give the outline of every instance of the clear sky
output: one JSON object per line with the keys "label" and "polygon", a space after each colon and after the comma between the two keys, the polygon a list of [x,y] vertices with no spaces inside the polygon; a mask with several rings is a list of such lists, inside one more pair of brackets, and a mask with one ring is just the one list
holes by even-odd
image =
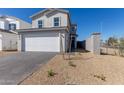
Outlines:
{"label": "clear sky", "polygon": [[[78,40],[82,40],[85,39],[90,36],[91,33],[96,32],[101,32],[102,34],[102,39],[104,40],[111,36],[122,37],[124,37],[124,9],[103,9],[95,8],[97,9],[89,8],[68,8],[70,9],[65,9],[70,11],[72,23],[76,23],[78,26],[77,35],[78,33]],[[0,8],[0,15],[8,15],[15,16],[29,22],[31,22],[31,19],[28,17],[31,16],[33,14],[42,10],[41,8],[8,8]]]}

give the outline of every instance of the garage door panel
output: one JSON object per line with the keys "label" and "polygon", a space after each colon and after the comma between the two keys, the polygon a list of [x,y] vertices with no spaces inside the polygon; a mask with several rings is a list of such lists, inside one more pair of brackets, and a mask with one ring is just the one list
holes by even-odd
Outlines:
{"label": "garage door panel", "polygon": [[34,36],[36,37],[25,37],[25,51],[36,51],[51,52],[59,52],[59,38],[57,37],[38,37]]}

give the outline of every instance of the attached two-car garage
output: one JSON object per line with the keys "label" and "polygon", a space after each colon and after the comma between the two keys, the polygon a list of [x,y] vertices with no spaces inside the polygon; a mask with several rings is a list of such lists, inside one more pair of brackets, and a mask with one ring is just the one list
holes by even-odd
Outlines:
{"label": "attached two-car garage", "polygon": [[59,47],[58,44],[59,46],[58,42],[58,38],[54,37],[25,37],[25,51],[39,51],[50,52],[48,51],[53,52],[58,52],[59,51]]}
{"label": "attached two-car garage", "polygon": [[49,52],[60,52],[60,42],[59,33],[55,31],[54,32],[50,31],[46,31],[40,32],[41,31],[37,31],[35,32],[30,32],[22,34],[21,37],[20,41],[21,43],[20,47],[21,51],[34,51]]}

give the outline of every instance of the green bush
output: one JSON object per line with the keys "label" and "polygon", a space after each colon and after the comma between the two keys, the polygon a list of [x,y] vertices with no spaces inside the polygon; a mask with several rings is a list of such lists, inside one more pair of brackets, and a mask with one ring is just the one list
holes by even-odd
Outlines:
{"label": "green bush", "polygon": [[52,69],[51,69],[49,70],[48,71],[48,77],[54,76],[55,75],[55,71],[54,73]]}

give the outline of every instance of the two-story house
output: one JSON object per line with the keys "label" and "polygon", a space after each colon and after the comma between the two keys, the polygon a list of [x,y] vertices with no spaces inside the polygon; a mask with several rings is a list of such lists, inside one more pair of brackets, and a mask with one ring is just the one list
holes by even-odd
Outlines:
{"label": "two-story house", "polygon": [[13,31],[17,29],[20,29],[31,28],[31,24],[20,19],[12,16],[3,15],[5,16],[0,16],[0,29],[11,31]]}
{"label": "two-story house", "polygon": [[17,36],[16,32],[13,32],[17,29],[21,29],[30,28],[31,26],[32,25],[18,18],[10,16],[0,16],[0,51],[7,50],[17,50]]}
{"label": "two-story house", "polygon": [[53,9],[45,9],[29,17],[32,19],[32,28],[28,29],[20,29],[15,31],[17,31],[19,35],[18,42],[18,50],[21,51],[34,51],[51,52],[64,52],[75,49],[76,47],[76,40],[77,34],[76,36],[77,25],[71,23],[70,15],[69,11],[61,9],[55,9],[51,8]]}

